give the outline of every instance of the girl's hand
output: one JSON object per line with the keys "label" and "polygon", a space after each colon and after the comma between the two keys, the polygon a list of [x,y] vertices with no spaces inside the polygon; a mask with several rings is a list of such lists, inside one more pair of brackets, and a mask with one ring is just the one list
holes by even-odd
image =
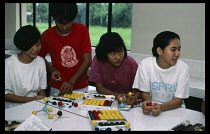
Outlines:
{"label": "girl's hand", "polygon": [[[147,115],[150,114],[150,113],[154,107],[153,104],[151,104],[151,101],[149,100],[147,100],[143,102],[142,105],[143,114]],[[149,104],[150,104],[152,105],[148,106],[146,105]]]}
{"label": "girl's hand", "polygon": [[129,106],[130,105],[132,104],[136,101],[137,97],[133,95],[128,95],[127,93],[126,98],[126,102]]}
{"label": "girl's hand", "polygon": [[159,104],[155,103],[153,103],[154,107],[152,110],[152,115],[154,116],[158,116],[162,110],[161,111],[161,106]]}
{"label": "girl's hand", "polygon": [[119,103],[124,103],[125,95],[123,94],[119,94],[116,99],[118,102]]}

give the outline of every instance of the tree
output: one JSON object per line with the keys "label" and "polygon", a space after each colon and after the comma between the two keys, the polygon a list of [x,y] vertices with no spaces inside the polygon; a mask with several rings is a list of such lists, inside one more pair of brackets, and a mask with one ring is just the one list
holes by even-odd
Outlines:
{"label": "tree", "polygon": [[75,22],[84,24],[85,26],[86,18],[86,4],[84,3],[77,3],[78,7],[78,13],[75,19]]}
{"label": "tree", "polygon": [[48,20],[48,8],[49,10],[48,6],[49,8],[49,3],[37,3],[36,10],[37,13],[35,14],[37,15],[36,18],[42,22],[47,22]]}
{"label": "tree", "polygon": [[112,22],[112,26],[115,27],[130,27],[131,25],[132,13],[131,15],[132,11],[132,3],[113,3],[113,9]]}
{"label": "tree", "polygon": [[108,8],[108,4],[106,3],[90,3],[90,25],[94,25],[105,26],[107,25],[107,23],[106,19],[108,11],[107,12]]}

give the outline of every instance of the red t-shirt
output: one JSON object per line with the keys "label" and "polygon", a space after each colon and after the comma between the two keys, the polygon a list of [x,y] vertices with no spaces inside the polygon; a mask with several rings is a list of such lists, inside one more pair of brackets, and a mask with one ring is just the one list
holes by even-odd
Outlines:
{"label": "red t-shirt", "polygon": [[[48,53],[50,54],[52,63],[52,67],[53,67],[60,71],[61,75],[62,82],[55,84],[51,79],[50,82],[50,86],[59,89],[63,82],[67,81],[75,74],[82,63],[82,53],[91,53],[91,46],[89,34],[87,27],[85,25],[77,23],[73,23],[72,28],[72,30],[70,34],[66,36],[62,36],[58,34],[56,30],[56,26],[50,28],[43,32],[41,42],[42,47],[40,52],[39,55],[44,58],[47,54]],[[74,89],[80,89],[88,86],[87,76],[87,72],[74,86]]]}

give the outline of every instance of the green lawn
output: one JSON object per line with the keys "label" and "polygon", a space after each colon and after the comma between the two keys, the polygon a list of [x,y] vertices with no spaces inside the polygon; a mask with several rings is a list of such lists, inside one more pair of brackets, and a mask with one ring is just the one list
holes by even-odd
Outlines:
{"label": "green lawn", "polygon": [[[95,26],[89,26],[89,30],[91,41],[92,46],[96,46],[98,43],[101,36],[102,35],[107,32],[107,27]],[[131,28],[112,28],[112,32],[116,32],[119,33],[122,38],[123,38],[124,42],[126,45],[127,50],[130,50],[131,36]],[[48,24],[46,23],[36,23],[36,27],[38,28],[41,33],[48,28]],[[32,25],[32,23],[27,23],[30,24]]]}

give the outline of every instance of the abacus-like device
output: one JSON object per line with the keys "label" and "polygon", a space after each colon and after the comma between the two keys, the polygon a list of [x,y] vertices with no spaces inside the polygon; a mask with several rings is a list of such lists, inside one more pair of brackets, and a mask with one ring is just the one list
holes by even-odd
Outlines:
{"label": "abacus-like device", "polygon": [[93,130],[96,131],[131,131],[130,124],[124,117],[119,110],[89,110],[88,113],[89,121]]}
{"label": "abacus-like device", "polygon": [[51,96],[49,97],[49,101],[46,103],[51,104],[57,106],[58,106],[60,102],[61,103],[63,104],[62,107],[66,107],[71,108],[72,106],[77,107],[79,102],[83,101],[85,99],[85,95],[88,93],[80,92],[76,92],[72,91],[74,92],[66,93],[62,96],[58,94],[58,95]]}
{"label": "abacus-like device", "polygon": [[83,103],[82,103],[80,108],[83,110],[87,110],[102,109],[108,109],[112,108],[113,104],[114,106],[115,96],[113,95],[106,95],[94,93],[92,93],[91,92],[87,94],[85,99]]}

